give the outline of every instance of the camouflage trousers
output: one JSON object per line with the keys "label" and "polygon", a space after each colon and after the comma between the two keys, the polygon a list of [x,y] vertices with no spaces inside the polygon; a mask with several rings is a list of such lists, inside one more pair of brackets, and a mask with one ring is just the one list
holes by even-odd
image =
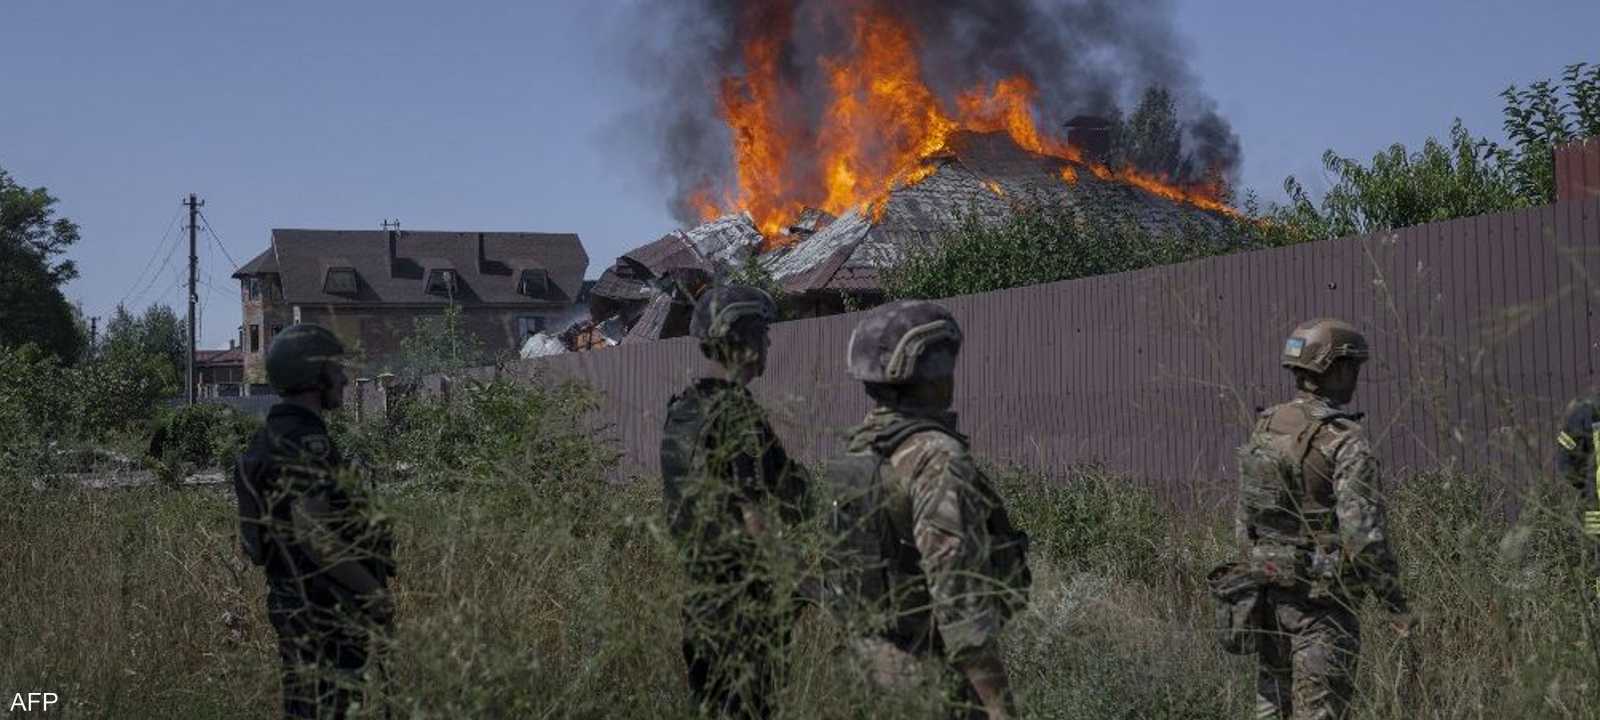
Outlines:
{"label": "camouflage trousers", "polygon": [[1259,720],[1338,720],[1348,716],[1360,645],[1360,628],[1356,616],[1345,605],[1320,602],[1292,594],[1269,593],[1262,609],[1262,633],[1258,638],[1257,649],[1259,661],[1255,718]]}

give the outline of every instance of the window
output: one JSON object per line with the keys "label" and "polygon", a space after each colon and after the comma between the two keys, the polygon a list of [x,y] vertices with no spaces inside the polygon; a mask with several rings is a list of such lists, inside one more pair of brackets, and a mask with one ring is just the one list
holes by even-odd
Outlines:
{"label": "window", "polygon": [[521,274],[517,290],[519,294],[531,297],[543,298],[548,291],[548,275],[544,269],[524,269]]}
{"label": "window", "polygon": [[454,296],[456,289],[456,277],[454,271],[449,269],[434,269],[429,272],[426,291],[431,294]]}
{"label": "window", "polygon": [[519,338],[525,338],[533,334],[544,331],[545,325],[545,318],[537,316],[526,316],[517,318],[518,326],[518,334]]}
{"label": "window", "polygon": [[352,295],[357,294],[356,274],[354,268],[344,267],[335,267],[327,269],[323,290],[329,294]]}
{"label": "window", "polygon": [[249,346],[252,353],[260,351],[260,325],[252,323],[249,327]]}

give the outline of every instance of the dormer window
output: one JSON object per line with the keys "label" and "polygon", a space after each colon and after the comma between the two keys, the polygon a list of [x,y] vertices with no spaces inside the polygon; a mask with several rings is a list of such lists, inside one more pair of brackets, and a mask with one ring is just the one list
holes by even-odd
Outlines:
{"label": "dormer window", "polygon": [[453,296],[456,291],[456,273],[450,269],[434,269],[429,272],[427,280],[427,293],[446,296]]}
{"label": "dormer window", "polygon": [[522,295],[535,298],[544,298],[549,291],[549,282],[547,272],[543,269],[524,269],[521,273],[518,284],[517,292]]}
{"label": "dormer window", "polygon": [[326,273],[323,289],[325,293],[332,294],[354,296],[357,292],[357,282],[355,269],[350,267],[330,267]]}

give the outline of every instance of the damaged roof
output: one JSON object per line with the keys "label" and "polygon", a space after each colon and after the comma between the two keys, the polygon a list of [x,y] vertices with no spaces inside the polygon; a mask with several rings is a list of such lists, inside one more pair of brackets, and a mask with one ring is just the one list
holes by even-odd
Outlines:
{"label": "damaged roof", "polygon": [[1111,207],[1147,228],[1174,229],[1184,221],[1222,222],[1214,213],[1160,197],[1127,184],[1098,178],[1082,166],[1074,166],[1078,179],[1070,183],[1062,179],[1063,160],[1022,150],[1006,134],[963,132],[952,138],[949,151],[927,159],[938,168],[920,182],[891,191],[875,223],[864,208],[854,209],[793,244],[761,256],[762,265],[791,292],[877,289],[877,270],[898,263],[908,248],[935,241],[939,233],[957,223],[961,212],[973,212],[988,220],[999,220],[1011,215],[1013,201],[1029,200],[1073,206]]}

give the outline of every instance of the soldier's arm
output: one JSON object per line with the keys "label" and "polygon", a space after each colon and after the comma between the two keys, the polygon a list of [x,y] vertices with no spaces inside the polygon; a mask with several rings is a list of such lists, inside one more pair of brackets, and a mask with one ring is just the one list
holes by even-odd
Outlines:
{"label": "soldier's arm", "polygon": [[995,651],[994,641],[1001,628],[986,570],[989,537],[986,525],[987,509],[971,485],[977,473],[970,457],[961,445],[942,433],[924,432],[907,440],[893,461],[906,471],[901,476],[911,478],[913,536],[933,602],[933,613],[951,660],[959,666],[965,660],[978,660]]}
{"label": "soldier's arm", "polygon": [[910,470],[914,537],[933,602],[933,614],[951,664],[965,675],[979,695],[990,717],[1003,717],[1009,714],[1010,698],[1009,683],[997,644],[1000,624],[987,574],[989,538],[986,522],[988,510],[972,485],[978,473],[964,447],[943,433],[927,432],[909,438],[896,455],[895,464]]}
{"label": "soldier's arm", "polygon": [[1379,463],[1360,430],[1353,430],[1336,448],[1334,454],[1334,487],[1336,498],[1336,509],[1344,558],[1352,566],[1356,576],[1384,601],[1392,613],[1408,613],[1408,603],[1399,583],[1398,562],[1388,542]]}
{"label": "soldier's arm", "polygon": [[732,480],[745,532],[754,538],[766,534],[768,523],[761,506],[766,494],[760,471],[759,424],[760,418],[758,409],[739,401],[725,400],[715,405],[708,423],[709,431],[706,436],[708,465],[721,475]]}
{"label": "soldier's arm", "polygon": [[1592,401],[1582,400],[1571,404],[1561,431],[1557,435],[1557,448],[1555,456],[1555,468],[1567,482],[1581,491],[1588,488],[1588,479],[1585,475],[1586,464],[1595,451],[1593,440],[1593,425],[1595,417],[1595,407]]}

